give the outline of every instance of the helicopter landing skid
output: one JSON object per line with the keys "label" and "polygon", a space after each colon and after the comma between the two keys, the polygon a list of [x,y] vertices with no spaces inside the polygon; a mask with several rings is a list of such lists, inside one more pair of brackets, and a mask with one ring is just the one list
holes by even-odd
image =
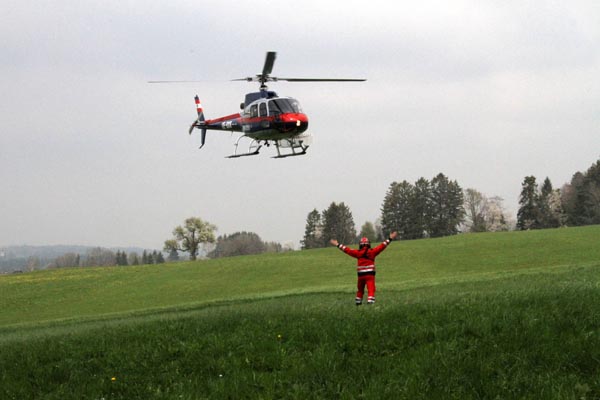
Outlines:
{"label": "helicopter landing skid", "polygon": [[[304,145],[302,141],[297,142],[295,141],[286,141],[285,146],[281,147],[288,147],[291,149],[291,153],[286,154],[282,154],[280,150],[280,145],[279,141],[275,141],[275,145],[277,150],[277,156],[271,158],[284,158],[288,157],[305,155],[309,145]],[[300,151],[296,151],[296,149],[300,149]]]}
{"label": "helicopter landing skid", "polygon": [[240,157],[258,155],[260,150],[262,146],[257,141],[253,139],[250,144],[248,148],[248,152],[239,154],[237,153],[239,141],[243,138],[247,136],[241,135],[237,140],[235,144],[235,149],[234,154],[226,157],[227,158],[236,158]]}
{"label": "helicopter landing skid", "polygon": [[241,154],[235,154],[225,157],[228,158],[237,158],[247,156],[259,155],[259,149],[263,146],[259,146],[254,152],[250,152]]}

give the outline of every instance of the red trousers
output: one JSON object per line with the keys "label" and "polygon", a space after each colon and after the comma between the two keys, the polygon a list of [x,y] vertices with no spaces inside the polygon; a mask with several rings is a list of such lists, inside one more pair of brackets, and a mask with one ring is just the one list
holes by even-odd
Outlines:
{"label": "red trousers", "polygon": [[371,303],[375,302],[375,293],[376,289],[375,282],[375,275],[359,275],[358,278],[357,287],[356,302],[361,304],[364,293],[364,289],[366,285],[368,294],[368,302]]}

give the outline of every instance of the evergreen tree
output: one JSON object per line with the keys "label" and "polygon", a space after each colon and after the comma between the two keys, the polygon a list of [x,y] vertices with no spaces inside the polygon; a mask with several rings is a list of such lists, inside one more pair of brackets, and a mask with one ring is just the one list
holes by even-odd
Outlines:
{"label": "evergreen tree", "polygon": [[430,227],[432,211],[431,192],[431,183],[426,179],[422,177],[415,182],[413,194],[410,207],[412,215],[407,236],[408,239],[417,239],[426,237]]}
{"label": "evergreen tree", "polygon": [[547,176],[542,185],[538,199],[539,221],[539,228],[554,228],[560,226],[561,212],[560,205],[556,202],[557,195],[552,186],[550,179]]}
{"label": "evergreen tree", "polygon": [[574,174],[569,184],[564,185],[561,194],[561,204],[565,214],[566,224],[571,225],[578,226],[594,224],[600,224],[600,159],[584,173],[578,172]]}
{"label": "evergreen tree", "polygon": [[449,181],[446,176],[441,173],[431,180],[430,187],[430,196],[429,217],[427,218],[428,226],[427,230],[430,237],[439,237],[458,234],[458,227],[464,218],[463,197],[462,190],[456,181]]}
{"label": "evergreen tree", "polygon": [[324,210],[322,214],[323,228],[323,237],[325,240],[336,239],[341,243],[352,243],[356,238],[356,229],[350,209],[342,202],[339,205],[334,202],[332,202],[328,209]]}
{"label": "evergreen tree", "polygon": [[576,225],[583,225],[600,224],[600,160],[599,160],[589,168],[583,176],[583,179],[580,186],[576,187],[576,192],[574,218]]}
{"label": "evergreen tree", "polygon": [[306,224],[304,237],[302,241],[301,240],[302,249],[310,249],[324,247],[324,241],[322,237],[322,233],[321,216],[317,209],[313,209],[308,215]]}
{"label": "evergreen tree", "polygon": [[175,249],[170,249],[167,259],[170,262],[175,262],[179,261],[179,255],[177,250]]}
{"label": "evergreen tree", "polygon": [[157,254],[155,258],[155,263],[157,264],[161,264],[165,263],[165,260],[163,255],[162,252],[157,252]]}
{"label": "evergreen tree", "polygon": [[138,265],[140,264],[138,254],[134,252],[131,252],[129,256],[129,265]]}
{"label": "evergreen tree", "polygon": [[520,206],[517,215],[517,228],[520,230],[535,229],[539,227],[539,214],[536,178],[533,176],[526,176],[522,184],[522,189],[519,200]]}
{"label": "evergreen tree", "polygon": [[116,256],[116,261],[117,265],[122,266],[126,266],[128,265],[127,256],[125,252],[117,251]]}
{"label": "evergreen tree", "polygon": [[359,236],[360,238],[365,237],[367,237],[371,243],[376,242],[378,239],[373,223],[372,223],[368,221],[362,225],[361,230]]}
{"label": "evergreen tree", "polygon": [[381,228],[383,236],[397,230],[400,239],[408,239],[410,228],[413,224],[413,214],[412,210],[414,193],[414,186],[405,180],[400,183],[393,182],[390,186],[386,194],[381,211]]}

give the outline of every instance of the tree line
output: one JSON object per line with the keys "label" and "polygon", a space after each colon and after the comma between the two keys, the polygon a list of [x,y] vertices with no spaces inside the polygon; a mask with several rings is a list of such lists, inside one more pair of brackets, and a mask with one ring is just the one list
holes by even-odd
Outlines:
{"label": "tree line", "polygon": [[522,183],[522,188],[519,200],[519,209],[517,215],[517,230],[553,228],[564,226],[578,226],[600,224],[600,159],[584,172],[576,172],[569,183],[564,184],[561,189],[554,189],[550,180],[547,176],[542,184],[538,185],[535,176],[526,176]]}
{"label": "tree line", "polygon": [[164,256],[159,252],[155,250],[151,252],[144,250],[140,256],[136,251],[128,253],[119,250],[115,252],[105,248],[97,247],[89,250],[84,254],[69,252],[63,254],[53,259],[49,259],[33,256],[28,257],[26,263],[22,266],[26,271],[49,268],[82,267],[107,266],[122,266],[133,265],[160,264],[165,262]]}
{"label": "tree line", "polygon": [[382,201],[380,217],[374,222],[365,222],[357,236],[350,208],[343,203],[331,203],[328,208],[320,212],[314,208],[307,216],[304,235],[301,243],[302,249],[327,247],[329,239],[335,238],[344,243],[351,243],[364,236],[372,240],[381,240],[392,231],[397,231],[403,240],[453,235],[463,232],[483,232],[553,228],[555,227],[600,224],[600,159],[585,172],[576,172],[570,181],[560,189],[554,189],[548,177],[539,186],[534,176],[526,176],[522,184],[516,221],[509,217],[503,207],[503,199],[497,196],[489,197],[472,188],[462,189],[456,180],[451,180],[441,173],[429,180],[423,177],[412,183],[405,180],[391,183]]}
{"label": "tree line", "polygon": [[397,231],[400,239],[415,239],[427,237],[437,237],[456,234],[465,214],[463,206],[463,192],[458,182],[449,180],[444,174],[440,173],[432,179],[420,178],[414,184],[406,181],[391,183],[383,200],[381,208],[381,215],[375,223],[367,221],[362,226],[358,236],[350,209],[343,202],[338,205],[334,202],[325,210],[320,213],[315,208],[308,214],[304,237],[301,243],[303,249],[326,247],[330,239],[334,238],[343,243],[350,243],[356,241],[358,237],[366,236],[371,240],[381,240],[392,231]]}
{"label": "tree line", "polygon": [[[324,210],[320,212],[315,208],[307,216],[304,235],[301,244],[302,249],[327,247],[330,239],[334,238],[343,243],[353,243],[360,237],[367,237],[372,241],[383,240],[391,231],[397,231],[400,238],[405,240],[454,235],[461,232],[484,232],[509,230],[515,228],[521,230],[600,224],[600,159],[584,172],[575,172],[570,182],[556,190],[548,177],[539,186],[535,176],[526,176],[522,182],[516,223],[506,214],[500,197],[488,197],[473,188],[463,190],[457,182],[440,173],[431,179],[421,177],[414,184],[405,180],[391,183],[382,202],[380,215],[375,222],[368,221],[363,224],[358,234],[350,208],[343,202],[333,202]],[[201,249],[205,257],[213,258],[293,250],[276,242],[265,242],[254,232],[241,232],[215,237],[216,226],[195,216],[173,230],[173,238],[165,241],[164,250],[169,254],[166,260],[161,252],[145,252],[140,256],[136,253],[115,252],[99,247],[90,250],[85,256],[75,253],[67,253],[58,257],[46,265],[41,265],[42,261],[33,257],[29,257],[26,268],[30,270],[47,267],[65,267],[155,264],[178,261],[180,252],[188,252],[190,260],[195,260]]]}
{"label": "tree line", "polygon": [[215,237],[216,226],[198,217],[190,217],[185,220],[183,225],[177,226],[173,231],[173,237],[165,241],[163,250],[169,253],[169,261],[178,260],[180,251],[188,253],[191,260],[196,260],[201,249],[207,258],[216,258],[265,253],[270,252],[274,253],[292,250],[292,248],[283,246],[279,243],[275,242],[267,242],[262,240],[259,235],[253,232],[238,232],[228,235],[227,234]]}

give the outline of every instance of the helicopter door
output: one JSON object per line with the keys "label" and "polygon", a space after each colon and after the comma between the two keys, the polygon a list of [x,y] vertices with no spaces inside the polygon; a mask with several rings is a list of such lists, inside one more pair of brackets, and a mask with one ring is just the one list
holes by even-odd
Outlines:
{"label": "helicopter door", "polygon": [[[259,104],[259,110],[258,108],[259,113],[259,117],[267,117],[268,113],[267,112],[267,106],[266,102],[263,102]],[[263,128],[269,128],[270,124],[270,122],[266,119],[262,119],[260,124],[262,129]]]}

